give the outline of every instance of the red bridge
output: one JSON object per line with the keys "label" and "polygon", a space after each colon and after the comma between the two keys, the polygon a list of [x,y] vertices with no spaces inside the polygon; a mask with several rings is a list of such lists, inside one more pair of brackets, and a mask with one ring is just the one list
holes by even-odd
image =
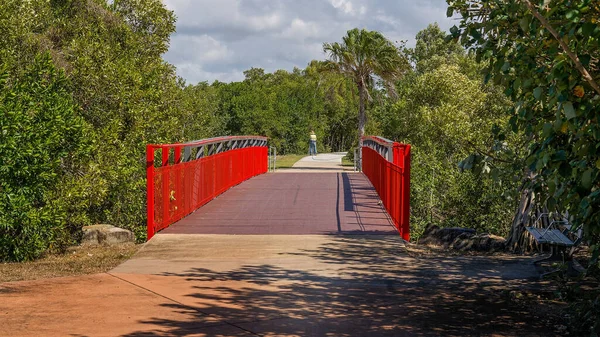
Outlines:
{"label": "red bridge", "polygon": [[537,274],[532,263],[511,258],[449,257],[424,254],[414,257],[403,240],[409,240],[410,147],[378,137],[364,137],[362,144],[362,172],[345,172],[339,165],[323,171],[322,156],[298,161],[304,168],[271,173],[271,152],[265,137],[224,137],[182,144],[148,145],[148,237],[152,239],[131,259],[111,271],[119,286],[130,285],[160,304],[144,306],[142,324],[127,336],[167,335],[234,336],[400,336],[516,334],[531,335],[548,334],[543,325],[536,325],[515,307],[511,309],[497,293],[509,284],[519,285]]}
{"label": "red bridge", "polygon": [[234,136],[209,139],[181,144],[147,145],[147,197],[148,239],[152,238],[156,232],[202,234],[387,234],[398,233],[404,240],[409,240],[410,145],[399,144],[380,137],[364,137],[362,151],[362,173],[342,172],[268,174],[269,151],[266,137],[250,136]]}
{"label": "red bridge", "polygon": [[354,336],[521,335],[554,335],[535,315],[506,300],[502,294],[519,287],[539,276],[530,258],[467,256],[455,257],[433,254],[413,254],[402,238],[409,239],[409,197],[410,147],[376,137],[363,138],[362,173],[343,171],[340,166],[322,171],[322,155],[301,161],[305,169],[273,173],[266,137],[224,137],[182,144],[148,145],[148,241],[133,257],[107,273],[42,280],[0,284],[0,311],[4,314],[0,335],[27,336],[95,335],[124,336]]}

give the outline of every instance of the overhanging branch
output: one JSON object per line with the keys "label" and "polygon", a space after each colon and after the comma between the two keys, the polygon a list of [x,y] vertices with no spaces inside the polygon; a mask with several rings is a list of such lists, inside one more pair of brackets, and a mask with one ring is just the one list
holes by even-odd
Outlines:
{"label": "overhanging branch", "polygon": [[575,66],[582,75],[583,77],[594,90],[600,95],[600,86],[595,82],[593,78],[586,69],[581,62],[578,57],[561,38],[559,34],[539,11],[537,11],[536,7],[532,4],[530,0],[520,0],[525,3],[534,16],[539,20],[543,27],[547,29],[555,38],[571,60],[575,63]]}

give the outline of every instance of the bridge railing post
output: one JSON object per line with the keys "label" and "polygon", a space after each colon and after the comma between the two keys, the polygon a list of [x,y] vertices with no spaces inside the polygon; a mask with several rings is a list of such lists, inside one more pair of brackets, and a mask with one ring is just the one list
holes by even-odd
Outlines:
{"label": "bridge railing post", "polygon": [[410,238],[409,228],[410,214],[410,184],[411,148],[410,144],[406,144],[394,143],[394,164],[402,168],[401,183],[401,194],[400,198],[401,202],[401,209],[400,214],[401,218],[400,223],[400,227],[403,238],[408,241]]}
{"label": "bridge railing post", "polygon": [[169,180],[171,174],[169,164],[169,154],[170,150],[169,147],[162,147],[161,150],[162,161],[161,164],[161,175],[162,187],[161,191],[162,209],[162,222],[165,223],[169,222],[170,216],[169,212],[170,194]]}
{"label": "bridge railing post", "polygon": [[155,198],[154,194],[155,190],[154,183],[154,177],[155,173],[154,166],[154,147],[150,144],[146,146],[146,168],[147,190],[147,206],[146,204],[147,212],[147,240],[151,239],[154,235],[155,231],[154,214],[154,206]]}
{"label": "bridge railing post", "polygon": [[411,148],[410,144],[406,144],[404,149],[403,164],[402,187],[402,201],[403,201],[401,214],[403,218],[402,225],[402,233],[403,239],[409,241],[410,239],[410,231],[409,227],[410,217],[410,179],[411,157]]}
{"label": "bridge railing post", "polygon": [[277,152],[276,147],[272,146],[271,145],[268,149],[268,162],[267,171],[270,172],[275,172],[276,168]]}

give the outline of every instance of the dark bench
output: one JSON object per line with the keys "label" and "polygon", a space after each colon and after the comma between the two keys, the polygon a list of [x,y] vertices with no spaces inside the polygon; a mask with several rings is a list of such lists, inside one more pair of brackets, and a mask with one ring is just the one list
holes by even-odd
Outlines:
{"label": "dark bench", "polygon": [[555,245],[559,246],[570,247],[574,246],[575,242],[568,238],[564,233],[564,232],[558,229],[542,228],[526,227],[527,231],[531,234],[536,242],[540,244],[544,244]]}
{"label": "dark bench", "polygon": [[[552,220],[546,228],[530,227],[526,227],[526,229],[532,236],[535,241],[539,244],[544,244],[550,246],[551,250],[551,255],[535,261],[534,264],[547,260],[554,259],[566,260],[569,265],[569,269],[571,266],[572,255],[576,246],[581,242],[582,236],[582,231],[580,228],[577,232],[575,241],[565,235],[570,231],[572,226],[566,218],[562,220]],[[537,218],[536,224],[542,217],[550,215],[547,213],[543,213]],[[559,271],[558,269],[542,274],[541,277]],[[567,252],[565,251],[569,248],[572,248]],[[560,250],[563,254],[559,254]],[[558,228],[559,226],[563,229]]]}

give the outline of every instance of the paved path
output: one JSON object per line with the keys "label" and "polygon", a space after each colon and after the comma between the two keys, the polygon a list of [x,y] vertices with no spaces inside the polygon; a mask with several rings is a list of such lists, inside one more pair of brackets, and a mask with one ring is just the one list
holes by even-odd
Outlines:
{"label": "paved path", "polygon": [[529,312],[508,302],[508,291],[536,283],[527,279],[537,275],[529,259],[513,257],[476,257],[410,256],[398,236],[299,235],[201,235],[157,234],[135,257],[108,273],[86,276],[0,284],[0,336],[312,336],[553,336],[545,325],[542,313]]}
{"label": "paved path", "polygon": [[342,166],[342,159],[346,154],[346,152],[341,152],[337,153],[331,153],[319,154],[315,156],[308,156],[301,159],[293,165],[291,169],[279,169],[277,172],[287,173],[292,172],[298,173],[299,172],[305,173],[312,172],[340,172],[347,171],[345,172],[353,171],[353,167],[346,167]]}

